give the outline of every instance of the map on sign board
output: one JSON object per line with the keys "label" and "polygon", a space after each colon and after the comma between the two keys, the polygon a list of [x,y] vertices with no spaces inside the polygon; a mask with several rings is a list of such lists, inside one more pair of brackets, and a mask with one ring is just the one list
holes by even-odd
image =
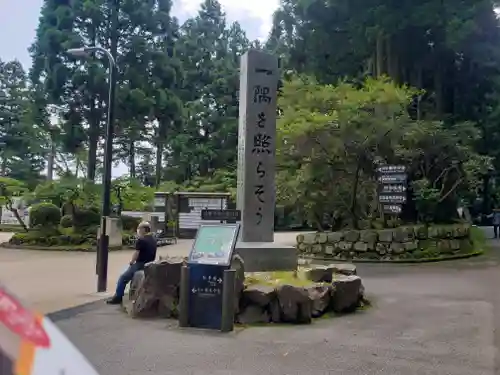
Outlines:
{"label": "map on sign board", "polygon": [[239,228],[239,224],[222,224],[218,225],[214,224],[212,225],[201,225],[198,230],[195,240],[190,253],[189,260],[190,263],[223,265],[229,265],[234,247],[238,236]]}
{"label": "map on sign board", "polygon": [[98,375],[90,364],[78,350],[59,330],[48,318],[25,306],[0,283],[0,375]]}

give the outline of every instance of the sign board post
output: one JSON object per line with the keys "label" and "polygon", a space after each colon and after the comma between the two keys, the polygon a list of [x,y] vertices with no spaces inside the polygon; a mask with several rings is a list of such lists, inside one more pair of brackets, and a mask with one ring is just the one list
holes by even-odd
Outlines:
{"label": "sign board post", "polygon": [[377,168],[378,178],[378,200],[383,214],[398,215],[402,213],[402,206],[407,202],[407,178],[406,167],[403,165],[384,165]]}
{"label": "sign board post", "polygon": [[229,272],[232,258],[239,231],[239,224],[216,224],[212,225],[201,225],[198,231],[187,262],[187,267],[183,272],[180,295],[180,325],[198,328],[215,329],[227,332],[232,330],[234,317],[234,273]]}

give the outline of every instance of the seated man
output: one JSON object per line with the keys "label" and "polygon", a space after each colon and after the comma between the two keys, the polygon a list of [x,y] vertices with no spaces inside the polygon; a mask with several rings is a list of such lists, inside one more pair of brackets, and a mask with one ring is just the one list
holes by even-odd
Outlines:
{"label": "seated man", "polygon": [[115,295],[106,302],[109,304],[121,304],[125,291],[126,286],[132,279],[136,271],[143,269],[146,263],[154,261],[156,257],[157,245],[156,239],[152,234],[150,224],[147,222],[141,222],[138,226],[137,230],[138,238],[136,242],[135,251],[133,254],[132,259],[128,268],[120,277],[118,281]]}

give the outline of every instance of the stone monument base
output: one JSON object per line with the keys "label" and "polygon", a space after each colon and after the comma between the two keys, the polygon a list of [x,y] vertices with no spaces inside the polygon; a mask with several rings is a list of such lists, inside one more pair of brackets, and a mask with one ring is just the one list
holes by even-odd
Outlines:
{"label": "stone monument base", "polygon": [[298,261],[298,254],[296,248],[291,246],[287,246],[271,242],[237,242],[234,253],[238,254],[242,257],[244,262],[245,272],[261,272],[284,271],[294,271],[297,269]]}

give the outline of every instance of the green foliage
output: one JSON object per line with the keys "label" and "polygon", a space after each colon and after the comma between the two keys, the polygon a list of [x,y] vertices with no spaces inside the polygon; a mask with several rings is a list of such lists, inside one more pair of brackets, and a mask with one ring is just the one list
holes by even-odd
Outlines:
{"label": "green foliage", "polygon": [[[487,208],[500,163],[500,129],[500,55],[498,22],[494,10],[496,3],[490,0],[405,2],[345,0],[313,1],[283,0],[273,18],[273,26],[266,45],[250,41],[238,23],[229,23],[218,0],[204,0],[196,14],[180,26],[172,13],[172,0],[142,1],[44,0],[34,43],[29,50],[34,60],[28,77],[18,61],[0,63],[0,121],[0,175],[14,180],[3,185],[2,201],[12,210],[15,199],[34,189],[28,198],[36,202],[52,202],[66,214],[101,205],[102,148],[108,91],[107,62],[98,55],[80,59],[65,53],[68,48],[97,44],[110,51],[117,61],[116,114],[113,163],[126,163],[130,176],[113,181],[112,201],[123,210],[146,210],[153,199],[153,186],[162,191],[230,191],[235,196],[236,178],[239,71],[240,55],[251,46],[280,56],[285,83],[280,100],[277,185],[278,200],[298,218],[306,217],[314,226],[376,226],[379,215],[375,197],[374,164],[381,162],[406,164],[413,184],[402,220],[443,221],[453,217],[458,201],[475,202],[482,195],[482,208]],[[60,179],[44,178],[47,159]],[[308,76],[288,79],[296,73]]]}
{"label": "green foliage", "polygon": [[[344,82],[336,85],[321,85],[309,77],[300,77],[285,83],[279,104],[284,112],[278,123],[278,161],[277,194],[278,202],[296,207],[314,225],[320,228],[325,224],[337,228],[348,226],[359,228],[361,221],[371,221],[380,216],[376,199],[376,167],[377,163],[400,164],[407,166],[410,181],[415,181],[415,192],[422,219],[448,220],[456,214],[457,198],[462,190],[476,189],[478,177],[488,169],[491,160],[475,153],[473,147],[477,132],[470,123],[458,124],[447,130],[441,122],[416,120],[412,119],[407,109],[416,91],[403,87],[399,87],[387,79],[367,79],[360,88]],[[406,218],[410,221],[417,219],[409,212]],[[447,214],[440,216],[432,213],[437,210]]]}
{"label": "green foliage", "polygon": [[142,211],[147,209],[152,203],[154,199],[154,188],[143,186],[138,180],[124,177],[113,180],[112,185],[112,200],[113,204],[119,204],[122,210],[127,211]]}
{"label": "green foliage", "polygon": [[121,218],[122,225],[122,229],[125,231],[135,231],[142,219],[125,215],[122,215]]}
{"label": "green foliage", "polygon": [[62,215],[60,222],[60,226],[63,228],[72,228],[73,226],[73,216],[71,215],[64,215],[63,217]]}
{"label": "green foliage", "polygon": [[185,191],[188,192],[192,191],[203,192],[227,192],[231,193],[231,199],[234,201],[236,197],[236,171],[234,170],[230,171],[225,169],[215,170],[210,176],[203,176],[205,177],[198,176],[186,181],[182,184],[178,184],[173,181],[165,181],[158,187],[158,191],[167,192]]}
{"label": "green foliage", "polygon": [[47,145],[45,135],[35,118],[31,105],[30,91],[27,86],[27,78],[22,66],[19,61],[4,62],[0,60],[0,175],[24,181],[27,186],[33,188],[40,180],[40,174],[44,167],[44,159]]}
{"label": "green foliage", "polygon": [[39,203],[31,206],[29,214],[30,220],[30,225],[32,228],[43,227],[56,227],[60,224],[61,218],[61,213],[58,207],[51,203]]}
{"label": "green foliage", "polygon": [[94,228],[100,224],[100,213],[98,209],[92,208],[85,209],[83,208],[77,208],[73,216],[73,225],[76,231],[80,232],[86,230],[90,230],[87,228]]}
{"label": "green foliage", "polygon": [[96,242],[95,235],[77,234],[62,234],[56,230],[51,232],[34,230],[27,233],[17,233],[13,235],[9,241],[9,244],[18,246],[49,247],[55,248],[64,246],[69,247],[65,250],[95,250]]}

